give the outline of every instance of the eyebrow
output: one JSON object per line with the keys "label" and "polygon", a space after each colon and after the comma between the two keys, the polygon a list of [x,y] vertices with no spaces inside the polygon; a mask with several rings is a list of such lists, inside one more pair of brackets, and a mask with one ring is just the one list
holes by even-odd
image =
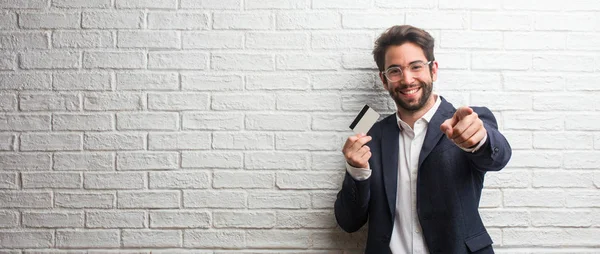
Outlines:
{"label": "eyebrow", "polygon": [[[419,62],[426,63],[425,61],[420,60],[416,60],[411,62],[407,65],[411,65],[411,64]],[[401,67],[400,65],[394,64],[389,66],[385,69],[387,69],[393,67]]]}

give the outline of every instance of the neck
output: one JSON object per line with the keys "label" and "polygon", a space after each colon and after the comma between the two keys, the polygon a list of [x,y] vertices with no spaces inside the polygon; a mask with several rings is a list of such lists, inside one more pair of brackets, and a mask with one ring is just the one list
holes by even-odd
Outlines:
{"label": "neck", "polygon": [[410,127],[414,129],[414,123],[429,111],[433,106],[434,105],[438,95],[432,94],[429,98],[426,103],[421,109],[414,111],[410,111],[400,108],[398,108],[398,113],[400,117],[401,120],[407,123]]}

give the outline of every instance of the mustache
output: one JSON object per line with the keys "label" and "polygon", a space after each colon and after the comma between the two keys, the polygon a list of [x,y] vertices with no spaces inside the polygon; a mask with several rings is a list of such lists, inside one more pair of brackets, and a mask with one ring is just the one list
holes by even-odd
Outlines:
{"label": "mustache", "polygon": [[420,88],[424,87],[424,84],[418,83],[414,84],[403,85],[399,86],[394,89],[396,92],[400,92],[405,89],[416,88]]}

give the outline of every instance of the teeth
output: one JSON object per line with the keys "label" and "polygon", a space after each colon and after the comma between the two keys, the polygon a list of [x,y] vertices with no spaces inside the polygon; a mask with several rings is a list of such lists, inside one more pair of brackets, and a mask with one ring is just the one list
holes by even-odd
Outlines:
{"label": "teeth", "polygon": [[416,93],[419,89],[412,89],[414,90],[410,90],[403,92],[406,94],[412,94]]}

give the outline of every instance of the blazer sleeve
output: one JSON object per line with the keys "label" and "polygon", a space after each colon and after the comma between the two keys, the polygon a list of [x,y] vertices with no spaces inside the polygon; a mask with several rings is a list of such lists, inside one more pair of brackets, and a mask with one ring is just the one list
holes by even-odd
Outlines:
{"label": "blazer sleeve", "polygon": [[358,230],[367,222],[368,216],[368,208],[370,196],[370,178],[360,181],[356,180],[346,171],[342,187],[337,196],[334,207],[335,215],[338,225],[345,231],[351,233]]}
{"label": "blazer sleeve", "polygon": [[487,132],[487,139],[484,145],[475,153],[467,153],[468,158],[469,157],[474,168],[480,171],[498,171],[505,167],[512,155],[512,150],[506,138],[499,132],[496,120],[492,112],[488,108],[482,107],[472,107],[482,121]]}

